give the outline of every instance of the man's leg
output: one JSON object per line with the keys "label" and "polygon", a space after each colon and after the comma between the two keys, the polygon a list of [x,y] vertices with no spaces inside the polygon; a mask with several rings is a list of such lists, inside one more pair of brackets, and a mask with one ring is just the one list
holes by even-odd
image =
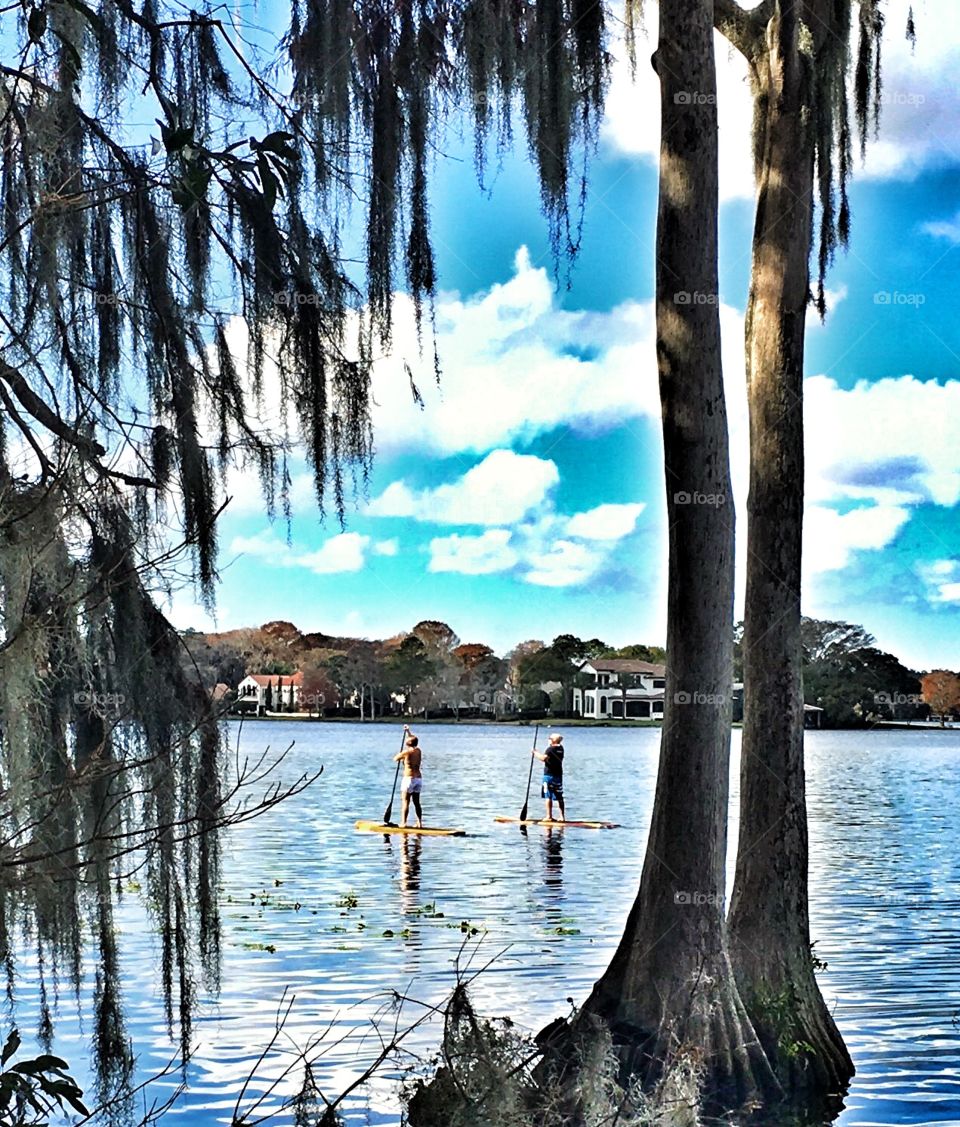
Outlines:
{"label": "man's leg", "polygon": [[559,821],[565,821],[565,808],[563,796],[558,794],[557,798],[560,814]]}
{"label": "man's leg", "polygon": [[414,793],[412,797],[417,819],[417,827],[422,829],[422,811],[420,797],[419,793]]}
{"label": "man's leg", "polygon": [[409,794],[405,789],[402,792],[401,815],[402,814],[400,826],[406,826],[409,806]]}

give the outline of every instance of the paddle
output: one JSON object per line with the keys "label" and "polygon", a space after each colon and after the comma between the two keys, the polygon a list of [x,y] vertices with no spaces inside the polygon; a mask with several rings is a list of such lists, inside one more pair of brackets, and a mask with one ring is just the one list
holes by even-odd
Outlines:
{"label": "paddle", "polygon": [[[533,752],[531,752],[530,765],[525,801],[520,813],[520,822],[526,821],[527,816],[529,796],[534,760]],[[534,742],[533,746],[535,751],[539,728],[539,724],[536,725]]]}
{"label": "paddle", "polygon": [[[398,759],[391,796],[383,817],[383,824],[391,824],[392,806],[398,780],[403,761]],[[404,749],[407,733],[407,728],[405,727],[403,733],[401,743],[401,753]]]}

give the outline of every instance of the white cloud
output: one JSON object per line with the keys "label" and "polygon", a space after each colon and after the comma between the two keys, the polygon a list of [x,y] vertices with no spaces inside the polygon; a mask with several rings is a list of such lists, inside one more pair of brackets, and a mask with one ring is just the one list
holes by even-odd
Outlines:
{"label": "white cloud", "polygon": [[887,505],[869,505],[842,513],[830,508],[814,505],[805,508],[804,541],[804,571],[807,576],[822,572],[841,569],[848,565],[855,550],[882,549],[890,543],[909,518],[908,509]]}
{"label": "white cloud", "polygon": [[395,538],[391,539],[385,540],[375,542],[373,546],[374,553],[382,556],[393,557],[398,555],[399,551],[399,540]]}
{"label": "white cloud", "polygon": [[954,244],[960,244],[960,212],[957,212],[951,220],[943,221],[933,221],[922,224],[921,231],[934,237],[945,239]]}
{"label": "white cloud", "polygon": [[[869,140],[865,165],[854,174],[871,178],[912,178],[925,169],[954,165],[960,160],[960,90],[954,78],[960,68],[960,41],[947,30],[956,27],[956,0],[888,0],[884,10],[885,28],[882,65],[883,93],[879,140]],[[908,11],[912,5],[916,19],[917,43],[913,50],[904,35]]]}
{"label": "white cloud", "polygon": [[956,421],[960,416],[960,380],[922,381],[908,375],[869,382],[862,380],[849,390],[841,389],[831,378],[820,375],[805,380],[805,417],[808,455],[807,496],[810,502],[842,498],[870,501],[877,504],[915,504],[927,501],[949,507],[960,502],[960,444],[957,440]]}
{"label": "white cloud", "polygon": [[539,554],[534,567],[523,576],[527,582],[540,586],[559,587],[573,586],[581,584],[597,573],[605,558],[605,553],[589,546],[568,540],[558,540],[553,543],[547,551]]}
{"label": "white cloud", "polygon": [[403,482],[394,482],[378,497],[371,501],[366,510],[372,516],[407,517],[432,523],[466,525],[490,525],[516,522],[544,503],[550,491],[560,480],[555,462],[530,455],[521,455],[505,449],[493,451],[454,482],[415,492]]}
{"label": "white cloud", "polygon": [[593,509],[573,515],[567,522],[567,534],[589,540],[618,540],[632,532],[640,515],[645,507],[645,503],[627,504],[615,504],[609,503],[600,505]]}
{"label": "white cloud", "polygon": [[330,538],[317,551],[295,556],[294,561],[297,566],[305,567],[317,574],[326,574],[358,571],[362,569],[365,563],[365,550],[370,542],[370,537],[354,532],[345,532]]}
{"label": "white cloud", "polygon": [[236,536],[229,547],[232,553],[259,557],[275,566],[305,568],[317,574],[329,574],[359,571],[364,567],[366,550],[370,543],[370,537],[354,532],[342,533],[329,538],[317,549],[307,552],[297,552],[271,532],[265,531],[250,537]]}
{"label": "white cloud", "polygon": [[512,534],[508,529],[491,529],[478,536],[453,534],[449,536],[430,540],[431,557],[429,567],[430,572],[454,572],[470,575],[491,574],[509,570],[518,562],[519,555],[510,545]]}
{"label": "white cloud", "polygon": [[[439,387],[433,377],[431,357],[418,358],[416,338],[409,300],[397,297],[394,354],[375,363],[372,419],[381,455],[412,448],[426,456],[484,452],[529,442],[539,435],[561,427],[588,433],[611,428],[642,416],[659,417],[653,303],[627,302],[606,313],[561,310],[552,279],[545,268],[533,266],[525,246],[516,255],[513,276],[506,282],[466,299],[451,293],[440,295],[437,307],[437,345],[444,369]],[[424,404],[422,409],[413,401],[402,358],[410,359]]]}
{"label": "white cloud", "polygon": [[230,545],[230,553],[248,555],[275,561],[279,563],[288,558],[291,553],[289,546],[277,538],[272,532],[264,531],[252,536],[235,536]]}
{"label": "white cloud", "polygon": [[926,587],[926,596],[929,602],[943,604],[960,604],[960,561],[952,559],[942,559],[918,563],[914,568]]}
{"label": "white cloud", "polygon": [[514,571],[521,580],[537,586],[568,587],[581,585],[598,574],[609,561],[619,541],[631,533],[645,505],[641,504],[605,505],[568,517],[547,510],[535,520],[518,523],[513,529],[490,529],[479,535],[452,535],[430,541],[430,571],[478,575]]}

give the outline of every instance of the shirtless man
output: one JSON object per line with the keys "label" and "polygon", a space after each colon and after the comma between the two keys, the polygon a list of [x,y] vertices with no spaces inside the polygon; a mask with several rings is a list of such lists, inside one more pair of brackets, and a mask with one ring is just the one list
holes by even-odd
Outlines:
{"label": "shirtless man", "polygon": [[422,829],[422,813],[420,797],[422,789],[421,760],[422,755],[417,737],[410,732],[409,727],[405,724],[404,729],[407,735],[404,749],[393,760],[403,762],[403,774],[401,785],[402,809],[401,826],[406,826],[410,799],[412,798],[417,819],[416,826]]}

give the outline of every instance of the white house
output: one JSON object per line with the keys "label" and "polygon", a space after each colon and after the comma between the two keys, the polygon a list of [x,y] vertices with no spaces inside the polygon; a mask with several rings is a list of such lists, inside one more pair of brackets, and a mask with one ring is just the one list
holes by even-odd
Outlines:
{"label": "white house", "polygon": [[303,692],[303,674],[299,671],[293,674],[252,674],[244,678],[237,687],[237,704],[260,714],[267,712],[300,711]]}
{"label": "white house", "polygon": [[600,658],[580,665],[580,673],[593,682],[590,686],[573,688],[573,709],[575,714],[589,718],[663,719],[666,678],[665,666],[632,659]]}

